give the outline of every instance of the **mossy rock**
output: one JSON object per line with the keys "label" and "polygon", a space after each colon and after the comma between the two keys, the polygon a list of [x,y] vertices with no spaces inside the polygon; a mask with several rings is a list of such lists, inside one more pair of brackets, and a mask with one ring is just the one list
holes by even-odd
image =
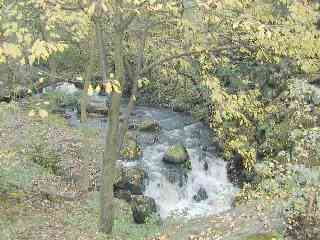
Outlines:
{"label": "mossy rock", "polygon": [[[86,108],[88,114],[95,115],[107,115],[109,111],[109,106],[107,102],[108,101],[101,101],[100,99],[96,99],[94,96],[90,96],[88,99],[87,107]],[[79,96],[78,100],[78,104],[77,102],[76,107],[79,114],[81,111],[81,99]]]}
{"label": "mossy rock", "polygon": [[91,114],[106,115],[108,114],[108,108],[106,104],[102,103],[93,102],[89,102],[87,106],[87,113]]}
{"label": "mossy rock", "polygon": [[147,177],[147,173],[142,169],[135,167],[133,168],[123,168],[121,174],[121,175],[114,185],[114,188],[115,192],[122,190],[129,192],[129,193],[138,195],[142,194],[145,189],[144,181]]}
{"label": "mossy rock", "polygon": [[189,160],[189,155],[185,147],[181,144],[177,144],[169,148],[167,152],[165,154],[163,158],[163,160],[165,163],[174,164],[186,164]]}
{"label": "mossy rock", "polygon": [[283,238],[280,238],[279,234],[275,233],[266,233],[264,234],[257,234],[251,235],[243,239],[244,240],[279,240]]}
{"label": "mossy rock", "polygon": [[145,120],[138,124],[138,130],[140,131],[151,132],[158,131],[160,129],[160,125],[159,122],[156,121],[151,119],[146,119],[148,120]]}
{"label": "mossy rock", "polygon": [[149,197],[145,196],[134,196],[132,200],[131,205],[134,221],[139,224],[147,223],[148,219],[152,217],[157,211],[155,200]]}

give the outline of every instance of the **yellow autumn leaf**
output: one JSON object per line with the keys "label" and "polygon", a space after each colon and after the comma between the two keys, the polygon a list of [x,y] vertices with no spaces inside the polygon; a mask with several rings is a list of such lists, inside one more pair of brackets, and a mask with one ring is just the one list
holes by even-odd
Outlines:
{"label": "yellow autumn leaf", "polygon": [[96,94],[97,93],[100,93],[101,89],[100,85],[98,85],[95,89]]}
{"label": "yellow autumn leaf", "polygon": [[89,85],[87,93],[89,96],[92,96],[94,92],[92,85]]}
{"label": "yellow autumn leaf", "polygon": [[23,57],[20,61],[21,66],[22,65],[25,65],[26,63],[25,59]]}
{"label": "yellow autumn leaf", "polygon": [[112,84],[113,91],[118,92],[116,93],[121,93],[121,86],[119,81],[115,80],[114,80]]}
{"label": "yellow autumn leaf", "polygon": [[112,92],[112,86],[110,82],[109,82],[105,84],[105,92],[109,94]]}
{"label": "yellow autumn leaf", "polygon": [[40,109],[39,112],[39,116],[43,119],[48,117],[48,112],[46,110]]}

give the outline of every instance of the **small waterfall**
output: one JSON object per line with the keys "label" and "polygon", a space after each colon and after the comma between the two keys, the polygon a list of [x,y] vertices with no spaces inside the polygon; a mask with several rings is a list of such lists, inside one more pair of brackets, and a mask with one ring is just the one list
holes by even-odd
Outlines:
{"label": "small waterfall", "polygon": [[[230,183],[227,177],[226,163],[215,155],[214,151],[209,149],[211,135],[209,130],[205,125],[200,122],[193,122],[192,117],[177,113],[167,110],[136,106],[134,113],[134,118],[136,122],[142,119],[150,118],[159,121],[161,129],[158,137],[158,141],[154,143],[150,143],[150,133],[139,132],[138,139],[143,153],[142,158],[134,162],[120,161],[122,165],[129,167],[137,166],[142,168],[147,172],[148,176],[146,184],[146,189],[144,194],[155,199],[158,206],[161,217],[164,218],[174,215],[190,217],[201,215],[215,214],[230,209],[235,193],[238,189]],[[180,142],[186,147],[191,161],[192,169],[188,171],[178,166],[167,164],[162,161],[163,156],[169,147]],[[88,126],[97,129],[103,129],[107,127],[106,118],[88,118]],[[80,125],[77,114],[71,112],[72,117],[69,120],[71,125],[78,128]],[[68,93],[74,92],[74,86],[64,84],[57,88],[59,90]],[[106,102],[105,96],[93,96],[94,101]],[[196,201],[195,196],[199,191],[206,196]],[[121,108],[122,113],[126,110],[125,103]],[[103,141],[105,131],[102,131],[103,140]]]}
{"label": "small waterfall", "polygon": [[[203,151],[201,143],[207,141],[209,136],[205,134],[210,131],[200,123],[196,123],[182,128],[185,143],[191,160],[192,170],[187,172],[185,182],[181,184],[180,177],[175,178],[179,180],[175,182],[169,181],[167,177],[168,172],[179,175],[179,169],[172,170],[173,166],[168,166],[161,161],[164,153],[170,146],[173,141],[180,142],[181,135],[177,134],[177,129],[166,131],[165,135],[169,138],[164,138],[164,141],[155,146],[151,146],[145,149],[142,161],[149,174],[149,181],[146,188],[146,195],[155,199],[159,207],[161,217],[165,218],[171,215],[179,215],[191,217],[199,215],[215,214],[227,210],[231,208],[233,197],[237,189],[228,181],[226,169],[226,164],[223,160],[218,158],[211,152]],[[208,198],[197,202],[194,197],[200,189],[205,190]]]}

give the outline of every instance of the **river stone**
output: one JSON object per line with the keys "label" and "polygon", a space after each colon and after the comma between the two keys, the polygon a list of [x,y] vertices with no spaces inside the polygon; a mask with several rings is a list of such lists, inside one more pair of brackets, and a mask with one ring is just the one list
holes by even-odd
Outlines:
{"label": "river stone", "polygon": [[100,102],[89,102],[87,106],[87,111],[90,115],[90,113],[95,114],[107,115],[108,111],[108,107],[107,107],[106,103]]}
{"label": "river stone", "polygon": [[131,207],[133,215],[134,221],[139,224],[141,224],[146,223],[147,219],[157,212],[157,208],[156,205],[155,200],[149,197],[140,195],[142,196],[134,196],[132,199],[131,203]]}
{"label": "river stone", "polygon": [[138,124],[138,128],[140,131],[144,131],[149,132],[158,131],[160,129],[160,125],[159,122],[156,121],[151,119],[146,119],[148,120],[145,120]]}
{"label": "river stone", "polygon": [[[108,114],[109,106],[109,104],[107,100],[97,98],[96,96],[89,96],[87,106],[87,113],[92,114],[100,115],[104,115]],[[81,111],[81,99],[79,96],[79,100],[77,106],[76,105],[78,113],[82,112]]]}
{"label": "river stone", "polygon": [[203,201],[207,199],[208,199],[208,197],[207,193],[205,189],[201,187],[198,191],[196,195],[193,196],[193,199],[197,202]]}
{"label": "river stone", "polygon": [[142,169],[135,167],[131,168],[126,168],[122,169],[121,176],[119,180],[114,184],[114,191],[117,192],[121,190],[123,190],[129,192],[130,194],[134,194],[138,195],[142,194],[145,189],[144,180],[145,180],[147,176],[146,172]]}
{"label": "river stone", "polygon": [[208,171],[209,167],[209,166],[207,162],[208,161],[205,161],[203,167],[205,171]]}
{"label": "river stone", "polygon": [[188,106],[187,108],[186,104],[180,103],[176,103],[178,104],[174,104],[173,107],[173,111],[178,112],[187,112],[188,110]]}
{"label": "river stone", "polygon": [[165,154],[163,158],[163,160],[165,163],[176,164],[182,164],[188,161],[189,159],[189,155],[185,147],[181,144],[177,144],[169,148]]}

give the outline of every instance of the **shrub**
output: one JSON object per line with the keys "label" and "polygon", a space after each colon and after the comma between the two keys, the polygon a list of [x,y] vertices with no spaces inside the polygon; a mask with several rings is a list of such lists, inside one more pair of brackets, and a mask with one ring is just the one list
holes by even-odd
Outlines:
{"label": "shrub", "polygon": [[48,143],[44,142],[34,143],[27,151],[27,155],[30,160],[48,170],[54,174],[57,174],[59,169],[59,164],[61,161],[61,157],[57,152],[56,150],[51,147]]}

